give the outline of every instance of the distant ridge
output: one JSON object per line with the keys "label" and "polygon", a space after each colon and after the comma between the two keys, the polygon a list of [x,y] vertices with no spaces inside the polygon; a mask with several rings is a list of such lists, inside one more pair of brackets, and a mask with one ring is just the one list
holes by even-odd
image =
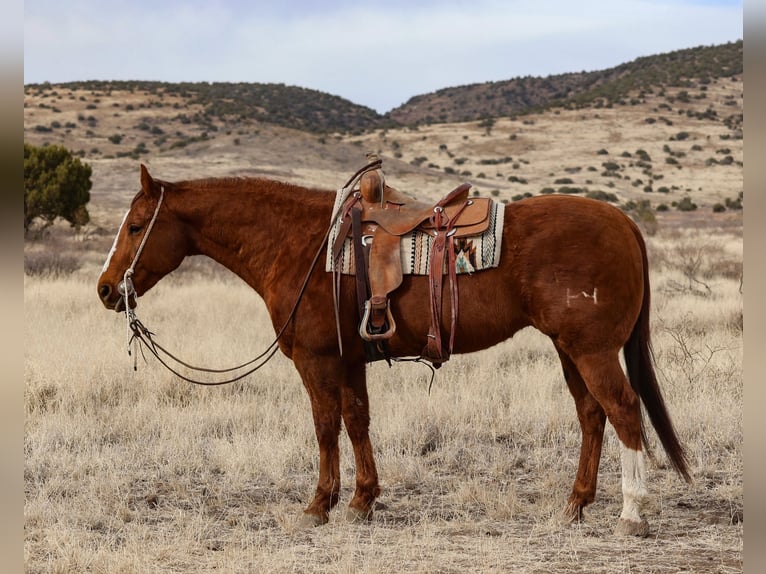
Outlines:
{"label": "distant ridge", "polygon": [[[63,88],[98,91],[140,91],[159,96],[166,94],[182,97],[187,103],[202,105],[202,116],[194,119],[199,123],[211,122],[215,118],[231,123],[247,120],[317,133],[360,133],[372,129],[467,121],[514,116],[555,107],[606,107],[631,103],[627,98],[640,98],[642,94],[665,88],[705,84],[715,79],[736,76],[743,72],[743,40],[720,45],[686,49],[642,58],[602,71],[570,73],[543,77],[526,77],[447,88],[413,97],[404,104],[383,115],[368,107],[359,105],[343,98],[316,90],[281,84],[208,82],[106,81],[84,81],[55,84]],[[43,89],[52,85],[46,84],[26,84],[25,90]]]}
{"label": "distant ridge", "polygon": [[[104,93],[116,91],[143,92],[159,96],[164,94],[183,97],[188,105],[201,104],[208,119],[217,118],[231,121],[242,120],[252,120],[310,132],[356,131],[377,127],[384,118],[373,109],[353,103],[343,98],[313,89],[269,83],[187,82],[174,83],[136,80],[118,81],[91,80],[54,84],[63,89],[96,91]],[[42,88],[51,84],[27,84],[26,89]]]}
{"label": "distant ridge", "polygon": [[504,81],[480,83],[465,86],[445,88],[429,94],[418,95],[386,114],[395,124],[406,125],[468,121],[535,112],[555,106],[571,107],[608,106],[621,103],[632,92],[648,91],[665,87],[681,87],[699,82],[703,84],[717,78],[735,76],[743,72],[743,40],[715,46],[691,48],[658,55],[639,58],[631,62],[601,71],[562,74],[545,77],[523,77]]}

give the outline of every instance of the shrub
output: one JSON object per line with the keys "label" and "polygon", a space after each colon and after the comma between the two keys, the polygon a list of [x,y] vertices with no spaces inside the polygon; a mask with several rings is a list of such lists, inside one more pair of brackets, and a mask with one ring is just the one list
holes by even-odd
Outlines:
{"label": "shrub", "polygon": [[693,211],[697,209],[697,205],[692,201],[690,197],[686,196],[682,200],[678,202],[676,206],[677,210],[682,211]]}
{"label": "shrub", "polygon": [[57,217],[62,217],[75,227],[86,224],[90,219],[86,208],[90,195],[92,168],[87,164],[83,163],[66,148],[55,145],[40,148],[24,143],[24,228],[26,232],[34,220],[39,218],[44,220],[46,226],[52,224]]}
{"label": "shrub", "polygon": [[592,199],[614,203],[618,202],[618,198],[615,193],[607,192],[600,190],[595,190],[591,191],[588,191],[585,196]]}
{"label": "shrub", "polygon": [[725,198],[725,204],[728,209],[735,210],[741,210],[743,206],[742,207],[743,194],[744,193],[740,192],[737,199],[733,200],[729,198]]}
{"label": "shrub", "polygon": [[635,153],[641,160],[647,162],[651,162],[651,158],[648,153],[643,149],[637,149]]}
{"label": "shrub", "polygon": [[24,273],[28,276],[39,276],[56,278],[69,275],[80,268],[80,263],[76,257],[69,255],[62,255],[55,252],[45,251],[38,253],[24,256]]}

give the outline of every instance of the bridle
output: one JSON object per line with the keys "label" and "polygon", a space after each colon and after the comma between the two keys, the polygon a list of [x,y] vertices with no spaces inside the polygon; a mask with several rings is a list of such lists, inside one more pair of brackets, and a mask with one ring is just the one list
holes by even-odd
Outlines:
{"label": "bridle", "polygon": [[123,298],[127,310],[129,308],[128,301],[129,296],[135,294],[135,290],[131,278],[134,273],[136,265],[145,246],[147,240],[153,228],[158,216],[160,208],[163,202],[165,189],[161,184],[160,196],[152,217],[143,236],[135,255],[130,265],[124,273],[122,282],[118,286],[118,291]]}
{"label": "bridle", "polygon": [[[117,289],[122,298],[124,305],[126,318],[128,347],[128,354],[131,355],[131,342],[136,341],[135,336],[131,336],[131,331],[135,332],[132,327],[133,323],[137,320],[134,309],[130,308],[129,299],[131,295],[137,295],[131,278],[135,271],[136,265],[145,246],[147,240],[153,228],[158,216],[160,208],[163,202],[165,189],[163,184],[160,187],[160,196],[151,219],[130,265],[125,271],[123,275],[123,281],[117,285]],[[136,370],[135,355],[134,356],[134,370]],[[135,297],[136,303],[137,306],[137,297]]]}

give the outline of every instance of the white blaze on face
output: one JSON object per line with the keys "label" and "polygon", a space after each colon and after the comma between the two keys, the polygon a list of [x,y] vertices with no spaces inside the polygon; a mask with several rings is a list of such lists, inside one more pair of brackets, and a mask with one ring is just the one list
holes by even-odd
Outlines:
{"label": "white blaze on face", "polygon": [[621,518],[635,522],[641,522],[641,517],[640,512],[648,494],[645,485],[645,468],[643,455],[642,451],[628,448],[621,444],[622,487],[623,495],[623,509],[621,514]]}
{"label": "white blaze on face", "polygon": [[109,265],[114,254],[116,250],[117,244],[122,228],[124,225],[128,215],[129,211],[125,213],[125,214],[119,227],[112,246],[107,256],[106,260],[102,269],[102,275],[108,269]]}

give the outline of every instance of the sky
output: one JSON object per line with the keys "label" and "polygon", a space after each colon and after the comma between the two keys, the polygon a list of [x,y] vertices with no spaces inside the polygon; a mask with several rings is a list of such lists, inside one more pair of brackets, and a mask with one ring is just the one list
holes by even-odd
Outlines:
{"label": "sky", "polygon": [[132,80],[284,83],[323,91],[385,113],[418,95],[444,88],[521,77],[607,69],[638,58],[680,49],[719,44],[743,39],[743,0],[411,0],[248,1],[244,0],[26,0],[24,7],[24,84],[86,80]]}

